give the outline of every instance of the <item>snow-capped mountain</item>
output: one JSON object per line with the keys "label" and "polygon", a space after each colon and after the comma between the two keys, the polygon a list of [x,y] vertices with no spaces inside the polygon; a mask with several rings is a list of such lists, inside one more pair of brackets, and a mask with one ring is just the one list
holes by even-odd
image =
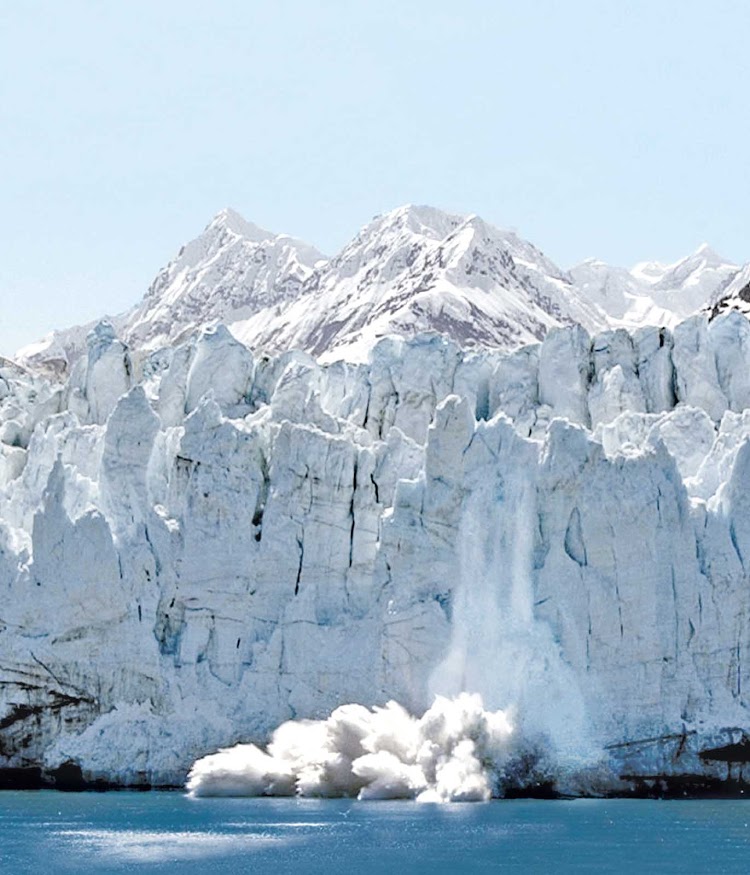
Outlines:
{"label": "snow-capped mountain", "polygon": [[[160,271],[138,306],[112,320],[118,334],[134,348],[152,349],[173,343],[200,327],[219,322],[234,322],[277,304],[292,301],[298,297],[305,282],[312,275],[317,264],[325,261],[325,257],[313,247],[286,235],[274,234],[248,222],[230,208],[218,213],[199,236],[181,248],[177,256]],[[64,374],[86,348],[86,336],[96,323],[91,323],[53,332],[42,340],[20,350],[17,358],[44,366],[46,370]]]}
{"label": "snow-capped mountain", "polygon": [[246,221],[233,210],[225,209],[216,215],[200,236],[182,248],[175,259],[159,272],[141,303],[122,320],[121,327],[124,336],[133,347],[153,347],[171,344],[196,328],[214,322],[232,322],[247,318],[262,310],[295,300],[299,296],[318,263],[325,261],[325,257],[313,247],[291,237],[266,231]]}
{"label": "snow-capped mountain", "polygon": [[633,328],[648,324],[672,327],[697,311],[728,289],[742,268],[724,259],[704,243],[692,254],[672,264],[664,265],[657,262],[641,262],[630,270],[614,267],[595,259],[587,260],[569,270],[571,278],[585,298],[597,304],[608,316],[612,326]]}
{"label": "snow-capped mountain", "polygon": [[[175,342],[195,330],[220,321],[230,326],[234,335],[253,348],[272,353],[294,347],[330,359],[345,357],[362,360],[378,339],[389,334],[409,337],[426,330],[442,333],[464,344],[509,349],[543,337],[550,327],[579,322],[591,331],[607,324],[606,314],[581,296],[571,279],[531,244],[511,232],[494,228],[476,216],[455,216],[429,207],[405,206],[372,220],[337,256],[327,261],[315,248],[290,237],[264,231],[230,210],[223,211],[159,273],[139,306],[113,320],[118,334],[134,349],[152,349]],[[64,372],[83,351],[90,324],[57,332],[19,352],[19,359],[43,364]]]}
{"label": "snow-capped mountain", "polygon": [[297,300],[287,307],[264,311],[230,326],[235,335],[249,346],[276,351],[297,347],[328,360],[338,358],[362,361],[379,338],[392,333],[406,338],[427,330],[445,334],[465,346],[482,346],[509,349],[543,337],[552,326],[579,322],[592,330],[605,322],[604,314],[582,300],[566,275],[537,249],[511,232],[497,230],[476,216],[460,217],[426,207],[406,206],[373,220],[338,256],[320,267],[306,284]]}
{"label": "snow-capped mountain", "polygon": [[[336,256],[328,260],[314,247],[286,235],[270,233],[250,223],[231,210],[224,210],[158,274],[141,303],[112,321],[118,334],[135,353],[173,344],[199,329],[222,321],[235,336],[254,350],[274,354],[296,347],[324,360],[346,359],[364,362],[376,341],[387,335],[411,337],[421,332],[438,332],[466,346],[510,350],[544,337],[551,327],[578,323],[593,332],[607,327],[672,326],[725,293],[730,301],[741,269],[704,246],[675,264],[641,263],[629,271],[590,259],[564,272],[537,248],[514,233],[496,228],[476,216],[452,215],[430,207],[408,205],[375,218]],[[20,351],[19,359],[64,374],[84,351],[91,324],[56,332]]]}
{"label": "snow-capped mountain", "polygon": [[[724,765],[705,761],[707,751],[732,749],[750,728],[750,638],[746,622],[750,545],[750,322],[738,310],[750,306],[750,268],[728,264],[705,247],[675,265],[642,264],[628,271],[589,261],[566,273],[516,234],[426,207],[404,207],[375,219],[333,260],[291,238],[263,231],[225,210],[161,272],[140,305],[115,320],[68,330],[26,352],[25,360],[56,367],[55,379],[0,359],[0,582],[8,594],[0,625],[0,770],[32,768],[38,782],[74,765],[87,780],[173,785],[195,757],[224,744],[261,736],[288,718],[316,716],[350,700],[375,705],[393,696],[411,709],[426,708],[433,692],[479,691],[492,708],[516,707],[523,764],[543,741],[551,751],[606,764],[605,789],[619,789],[617,775],[722,778]],[[550,780],[566,782],[565,759],[552,759]],[[698,306],[705,310],[668,329],[679,313]]]}

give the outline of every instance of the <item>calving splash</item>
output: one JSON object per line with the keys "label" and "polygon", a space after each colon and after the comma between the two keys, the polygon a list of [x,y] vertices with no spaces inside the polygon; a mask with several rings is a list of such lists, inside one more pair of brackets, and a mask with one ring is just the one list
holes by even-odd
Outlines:
{"label": "calving splash", "polygon": [[325,720],[288,721],[276,729],[265,751],[253,744],[240,744],[196,761],[189,774],[187,788],[194,796],[312,796],[323,797],[356,796],[360,799],[416,799],[420,801],[483,801],[498,793],[498,783],[511,752],[512,725],[504,711],[486,711],[479,695],[463,693],[452,699],[437,696],[431,708],[418,720],[395,702],[371,709],[355,704],[340,706]]}
{"label": "calving splash", "polygon": [[[532,566],[535,530],[538,526],[535,483],[529,478],[504,478],[499,470],[508,470],[510,465],[494,466],[494,477],[482,466],[465,499],[458,542],[461,573],[460,585],[454,595],[451,642],[446,657],[433,673],[430,683],[431,693],[452,696],[467,688],[480,694],[487,708],[513,710],[517,734],[527,749],[543,750],[558,770],[575,769],[595,756],[583,699],[575,674],[562,656],[549,624],[535,617]],[[517,437],[510,431],[493,431],[480,424],[477,439],[498,458],[519,450]],[[527,441],[521,448],[530,455],[539,451],[536,444]],[[528,459],[525,470],[537,471],[536,459]]]}
{"label": "calving splash", "polygon": [[[598,773],[599,755],[588,737],[582,699],[571,671],[562,659],[549,627],[534,618],[531,570],[536,492],[532,482],[509,483],[499,476],[477,480],[466,497],[458,545],[461,577],[453,602],[451,640],[446,657],[430,679],[435,702],[421,717],[415,717],[395,701],[372,709],[353,703],[337,708],[327,719],[291,721],[278,727],[265,751],[254,744],[239,744],[198,760],[189,773],[187,787],[193,796],[356,796],[360,799],[406,798],[421,801],[478,801],[543,784],[581,789],[581,780],[590,785]],[[491,449],[496,457],[508,451],[512,436]]]}

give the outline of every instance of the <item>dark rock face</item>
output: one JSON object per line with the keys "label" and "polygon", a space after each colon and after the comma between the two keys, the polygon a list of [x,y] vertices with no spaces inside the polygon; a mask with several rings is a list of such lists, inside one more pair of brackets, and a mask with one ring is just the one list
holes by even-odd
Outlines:
{"label": "dark rock face", "polygon": [[738,307],[738,302],[743,302],[743,304],[750,304],[750,281],[740,289],[736,294],[728,295],[719,299],[711,308],[709,319],[712,320],[720,314],[732,309],[739,309],[743,312],[746,312],[746,308],[740,303]]}
{"label": "dark rock face", "polygon": [[[45,769],[39,766],[9,768],[0,768],[0,790],[28,790],[51,789],[66,792],[101,791],[121,789],[121,785],[101,777],[96,777],[85,774],[78,762],[70,760],[53,769]],[[141,783],[128,785],[127,789],[142,790],[152,790],[151,784],[145,781]]]}
{"label": "dark rock face", "polygon": [[6,768],[0,769],[0,790],[19,790],[40,789],[44,787],[41,767],[35,766],[28,767]]}
{"label": "dark rock face", "polygon": [[[60,732],[69,727],[87,725],[100,713],[97,703],[90,697],[65,693],[59,690],[44,690],[44,678],[38,678],[38,684],[15,684],[15,701],[0,722],[0,761],[13,762],[13,767],[2,769],[1,787],[3,781],[19,782],[19,789],[27,782],[47,786],[49,782],[44,778],[36,764],[42,761],[44,750]],[[27,763],[34,765],[39,777],[32,776],[33,769],[25,767]]]}

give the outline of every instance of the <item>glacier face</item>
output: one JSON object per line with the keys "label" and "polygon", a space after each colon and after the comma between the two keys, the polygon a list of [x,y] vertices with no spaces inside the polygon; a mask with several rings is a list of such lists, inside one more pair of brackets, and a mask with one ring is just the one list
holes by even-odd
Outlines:
{"label": "glacier face", "polygon": [[617,775],[726,774],[727,763],[700,758],[701,751],[740,741],[748,724],[748,605],[750,436],[750,323],[731,311],[712,320],[697,315],[675,327],[589,333],[578,325],[550,329],[543,341],[511,352],[465,351],[444,337],[386,338],[374,346],[366,362],[322,364],[304,352],[257,356],[220,325],[175,346],[136,356],[107,323],[96,326],[65,384],[55,384],[7,362],[0,370],[0,584],[5,589],[0,627],[0,767],[53,769],[73,760],[88,778],[124,783],[181,784],[193,759],[235,741],[260,740],[286,718],[324,716],[341,703],[379,704],[393,698],[420,714],[438,693],[478,692],[489,709],[513,709],[520,736],[564,758],[599,751]]}

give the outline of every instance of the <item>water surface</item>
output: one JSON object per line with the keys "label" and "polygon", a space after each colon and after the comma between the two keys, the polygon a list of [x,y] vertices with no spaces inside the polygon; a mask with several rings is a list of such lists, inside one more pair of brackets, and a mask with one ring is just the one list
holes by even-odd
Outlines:
{"label": "water surface", "polygon": [[345,873],[390,872],[580,872],[737,873],[750,871],[750,803],[743,801],[650,801],[646,800],[498,801],[485,804],[419,805],[412,802],[356,802],[351,800],[275,799],[189,799],[177,792],[127,793],[62,793],[42,792],[0,792],[0,869],[3,873],[134,872],[226,873],[245,872]]}

